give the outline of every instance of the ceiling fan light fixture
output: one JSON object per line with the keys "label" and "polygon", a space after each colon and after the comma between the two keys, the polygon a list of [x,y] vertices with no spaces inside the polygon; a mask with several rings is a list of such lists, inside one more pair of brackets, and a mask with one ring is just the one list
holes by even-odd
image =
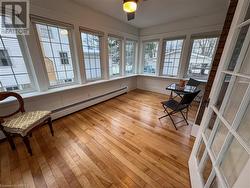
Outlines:
{"label": "ceiling fan light fixture", "polygon": [[131,13],[136,11],[137,7],[137,1],[135,0],[124,0],[123,6],[123,10],[128,13]]}

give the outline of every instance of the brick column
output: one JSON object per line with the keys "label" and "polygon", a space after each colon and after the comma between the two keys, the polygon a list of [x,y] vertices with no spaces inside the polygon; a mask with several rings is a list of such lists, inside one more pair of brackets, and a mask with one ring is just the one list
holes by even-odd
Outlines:
{"label": "brick column", "polygon": [[200,125],[206,106],[209,101],[208,101],[211,90],[218,67],[224,48],[226,41],[230,28],[234,15],[235,11],[237,6],[238,0],[230,0],[230,4],[227,13],[223,28],[219,41],[218,46],[212,65],[207,83],[205,90],[200,106],[198,113],[196,117],[195,123],[196,125]]}

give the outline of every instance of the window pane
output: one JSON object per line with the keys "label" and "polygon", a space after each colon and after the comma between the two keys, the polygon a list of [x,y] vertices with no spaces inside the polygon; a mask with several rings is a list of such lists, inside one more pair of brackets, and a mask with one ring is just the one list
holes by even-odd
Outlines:
{"label": "window pane", "polygon": [[228,87],[231,77],[232,76],[227,74],[224,76],[224,80],[220,89],[219,95],[215,105],[217,108],[218,109],[220,109],[222,103]]}
{"label": "window pane", "polygon": [[205,150],[205,145],[203,139],[202,139],[199,147],[197,152],[196,157],[199,164],[200,162]]}
{"label": "window pane", "polygon": [[17,36],[13,35],[9,36],[7,35],[3,35],[5,36],[0,35],[0,91],[16,91],[21,90],[25,91],[32,89],[31,81],[27,69],[22,53]]}
{"label": "window pane", "polygon": [[47,70],[48,76],[50,83],[51,86],[64,84],[67,83],[74,82],[73,66],[72,63],[70,47],[68,43],[69,39],[68,30],[64,28],[61,28],[57,26],[50,26],[46,24],[36,24],[36,28],[37,28],[41,46],[44,58],[45,65]]}
{"label": "window pane", "polygon": [[237,130],[239,135],[244,139],[246,143],[250,146],[250,122],[249,124],[250,120],[250,103],[249,103],[244,115],[238,128],[238,130]]}
{"label": "window pane", "polygon": [[228,130],[222,122],[219,122],[219,127],[218,125],[217,132],[215,134],[214,139],[212,143],[212,151],[214,152],[215,156],[216,157],[217,157],[219,152],[220,152],[222,146],[228,133]]}
{"label": "window pane", "polygon": [[206,158],[204,162],[204,167],[202,169],[202,173],[201,173],[203,180],[204,185],[205,185],[208,179],[210,174],[211,174],[212,168],[213,167],[212,164],[211,160],[208,154],[207,153]]}
{"label": "window pane", "polygon": [[111,77],[114,76],[119,76],[120,74],[120,62],[121,56],[120,58],[121,52],[121,41],[119,39],[115,38],[113,38],[109,37],[108,39],[109,55],[109,73]]}
{"label": "window pane", "polygon": [[155,74],[156,72],[156,67],[158,51],[158,42],[145,42],[144,45],[144,56],[143,58],[144,68],[143,72],[147,74]]}
{"label": "window pane", "polygon": [[208,140],[213,129],[215,124],[216,118],[217,120],[217,115],[213,112],[211,116],[208,124],[205,130],[205,135],[207,139]]}
{"label": "window pane", "polygon": [[193,42],[192,49],[190,57],[188,70],[187,75],[189,77],[195,78],[203,80],[207,80],[210,70],[213,59],[214,53],[218,38],[204,38],[202,39],[194,39]]}
{"label": "window pane", "polygon": [[99,36],[87,33],[81,33],[82,43],[83,50],[84,56],[84,60],[85,68],[86,78],[88,81],[101,79],[102,78],[101,74],[96,74],[98,68],[98,72],[101,73],[101,60],[100,45],[101,39]]}
{"label": "window pane", "polygon": [[250,60],[250,49],[248,44],[248,49],[246,53],[246,56],[245,56],[240,68],[240,71],[239,72],[249,76],[250,74],[250,62],[249,64]]}
{"label": "window pane", "polygon": [[165,53],[163,59],[163,75],[172,76],[177,76],[180,62],[182,50],[183,44],[184,39],[181,39],[177,40],[169,40],[165,41],[165,45],[164,48]]}
{"label": "window pane", "polygon": [[130,74],[134,73],[135,57],[136,43],[135,41],[131,41],[127,40],[126,42],[125,51],[125,63],[126,61],[125,70],[126,74]]}
{"label": "window pane", "polygon": [[246,35],[248,31],[249,25],[247,26],[242,27],[239,33],[239,35],[236,43],[234,49],[230,62],[228,68],[229,71],[233,71],[235,67],[240,53],[245,39]]}
{"label": "window pane", "polygon": [[233,88],[230,94],[230,96],[226,105],[225,111],[224,111],[223,115],[227,121],[231,124],[233,124],[232,123],[240,105],[243,98],[246,90],[249,84],[249,82],[250,80],[243,78],[237,77],[234,84]]}
{"label": "window pane", "polygon": [[219,188],[220,187],[219,182],[217,176],[215,176],[210,186],[208,187],[211,188]]}
{"label": "window pane", "polygon": [[247,163],[250,158],[248,154],[245,150],[238,142],[236,139],[234,139],[229,147],[221,164],[220,169],[224,175],[225,178],[228,184],[228,187],[233,187],[234,184],[238,178],[241,172]]}

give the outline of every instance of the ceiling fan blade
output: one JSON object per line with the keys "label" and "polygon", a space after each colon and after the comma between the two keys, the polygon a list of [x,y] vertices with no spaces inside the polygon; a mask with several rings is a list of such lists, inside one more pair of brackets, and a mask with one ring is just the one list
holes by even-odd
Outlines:
{"label": "ceiling fan blade", "polygon": [[128,21],[129,21],[135,18],[135,12],[131,12],[133,13],[127,13],[127,17]]}

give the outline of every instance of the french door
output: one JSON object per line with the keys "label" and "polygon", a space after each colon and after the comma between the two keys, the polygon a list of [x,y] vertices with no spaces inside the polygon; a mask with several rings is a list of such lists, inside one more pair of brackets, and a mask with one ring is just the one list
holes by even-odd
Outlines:
{"label": "french door", "polygon": [[235,14],[228,37],[215,80],[210,96],[210,102],[205,112],[198,135],[193,148],[189,161],[190,176],[192,187],[221,188],[227,187],[246,188],[250,188],[250,45],[250,0],[239,0]]}

